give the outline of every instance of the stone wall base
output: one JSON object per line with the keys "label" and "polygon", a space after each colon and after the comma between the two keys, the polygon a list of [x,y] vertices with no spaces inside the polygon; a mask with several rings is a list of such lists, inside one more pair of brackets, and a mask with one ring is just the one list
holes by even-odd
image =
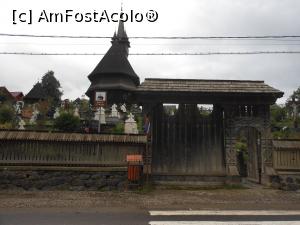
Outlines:
{"label": "stone wall base", "polygon": [[295,174],[296,173],[293,173],[289,174],[281,174],[274,176],[270,176],[270,179],[271,187],[280,189],[285,190],[291,191],[300,190],[300,175],[299,173]]}
{"label": "stone wall base", "polygon": [[126,188],[127,180],[127,171],[100,171],[102,172],[97,171],[93,172],[86,171],[49,171],[41,170],[37,171],[29,170],[18,170],[20,171],[12,170],[0,170],[0,190],[68,190],[74,190],[79,191],[88,190],[92,191],[101,190],[123,190]]}

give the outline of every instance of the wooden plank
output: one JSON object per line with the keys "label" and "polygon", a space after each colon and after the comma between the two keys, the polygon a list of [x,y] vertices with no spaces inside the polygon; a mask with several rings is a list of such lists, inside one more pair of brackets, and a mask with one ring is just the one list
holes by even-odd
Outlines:
{"label": "wooden plank", "polygon": [[103,166],[108,165],[127,165],[126,162],[122,161],[107,161],[103,162],[95,161],[82,161],[78,162],[74,161],[73,162],[67,161],[68,162],[60,161],[54,161],[56,160],[51,161],[39,160],[41,161],[29,160],[0,160],[0,165],[13,165],[11,164],[20,165],[27,165],[25,164],[32,165],[36,164],[51,165],[57,165],[62,164],[67,166],[76,165],[88,165],[86,166],[93,165]]}
{"label": "wooden plank", "polygon": [[299,150],[281,149],[275,149],[273,153],[273,164],[275,169],[279,169],[294,170],[300,170],[300,152]]}
{"label": "wooden plank", "polygon": [[118,166],[98,167],[75,167],[55,166],[1,166],[0,164],[0,169],[3,170],[3,169],[10,170],[15,170],[20,171],[25,170],[25,171],[29,170],[34,171],[76,171],[95,172],[126,172],[127,170],[127,166]]}

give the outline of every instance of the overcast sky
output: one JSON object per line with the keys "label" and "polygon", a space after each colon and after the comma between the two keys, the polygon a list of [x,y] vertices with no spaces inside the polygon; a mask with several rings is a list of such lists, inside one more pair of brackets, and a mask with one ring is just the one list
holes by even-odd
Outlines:
{"label": "overcast sky", "polygon": [[[159,16],[157,22],[126,22],[125,26],[128,36],[225,36],[270,35],[300,35],[300,0],[294,0],[162,0],[123,0],[124,12],[134,11],[144,13],[148,10],[156,10]],[[183,78],[206,79],[244,79],[263,80],[268,84],[285,92],[284,97],[277,101],[282,104],[292,92],[300,86],[300,54],[284,54],[282,55],[241,55],[195,56],[129,56],[129,61],[142,81],[146,78]],[[63,12],[68,9],[83,13],[106,10],[110,13],[119,12],[121,0],[74,0],[70,1],[54,0],[49,1],[19,0],[3,0],[0,9],[0,33],[55,35],[73,35],[112,36],[117,27],[117,23],[111,22],[91,23],[77,22],[52,23],[36,22],[42,10],[49,12]],[[63,89],[65,98],[74,99],[84,94],[90,83],[87,77],[103,56],[40,56],[0,55],[0,86],[5,86],[11,91],[22,91],[25,95],[40,78],[49,70],[53,70]],[[146,40],[130,39],[131,44],[130,53],[198,52],[243,51],[287,51],[300,51],[300,38],[296,39],[276,40]],[[44,52],[67,53],[73,52],[80,53],[105,53],[111,45],[109,39],[62,39],[6,37],[0,36],[0,52]],[[13,10],[24,12],[31,9],[33,13],[33,24],[13,24]]]}

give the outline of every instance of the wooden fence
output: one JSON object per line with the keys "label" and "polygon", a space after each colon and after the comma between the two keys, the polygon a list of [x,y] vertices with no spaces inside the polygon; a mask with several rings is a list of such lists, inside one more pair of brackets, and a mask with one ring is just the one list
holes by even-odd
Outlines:
{"label": "wooden fence", "polygon": [[43,166],[86,167],[126,166],[126,156],[129,154],[143,154],[145,149],[147,139],[145,136],[139,135],[108,135],[86,134],[49,133],[37,132],[15,131],[0,131],[0,166]]}
{"label": "wooden fence", "polygon": [[300,140],[273,140],[273,163],[274,169],[279,170],[296,170],[300,171]]}

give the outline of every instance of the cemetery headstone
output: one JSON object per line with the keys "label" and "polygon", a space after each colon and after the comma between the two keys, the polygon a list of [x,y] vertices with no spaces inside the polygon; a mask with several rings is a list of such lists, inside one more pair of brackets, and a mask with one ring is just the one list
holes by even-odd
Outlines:
{"label": "cemetery headstone", "polygon": [[74,111],[74,114],[73,115],[77,117],[80,117],[79,110],[79,108],[77,106]]}
{"label": "cemetery headstone", "polygon": [[127,120],[125,122],[125,127],[124,132],[127,134],[138,134],[137,124],[132,113],[130,113]]}
{"label": "cemetery headstone", "polygon": [[21,130],[25,130],[25,127],[24,127],[26,124],[24,120],[22,119],[21,118],[18,124],[19,125],[18,129]]}
{"label": "cemetery headstone", "polygon": [[32,118],[31,116],[30,121],[31,124],[35,124],[39,113],[39,111],[35,108],[32,114]]}
{"label": "cemetery headstone", "polygon": [[58,118],[60,115],[59,109],[58,106],[55,110],[55,112],[53,116],[54,119]]}
{"label": "cemetery headstone", "polygon": [[106,122],[105,114],[105,110],[102,106],[100,109],[100,122],[101,124],[105,124]]}
{"label": "cemetery headstone", "polygon": [[120,108],[123,113],[126,113],[127,109],[126,111],[126,104],[124,102],[123,106],[122,104]]}
{"label": "cemetery headstone", "polygon": [[119,113],[117,109],[117,105],[115,104],[113,104],[111,108],[111,113],[110,117],[115,117],[119,118]]}

